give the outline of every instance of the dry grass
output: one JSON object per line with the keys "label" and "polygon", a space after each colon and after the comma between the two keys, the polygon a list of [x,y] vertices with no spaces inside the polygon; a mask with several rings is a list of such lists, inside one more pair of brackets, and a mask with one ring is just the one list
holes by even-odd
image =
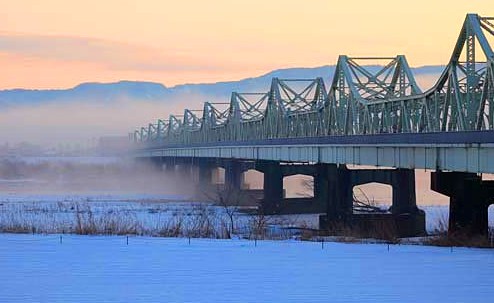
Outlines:
{"label": "dry grass", "polygon": [[320,232],[320,235],[332,237],[332,239],[343,242],[358,242],[364,239],[374,239],[388,243],[399,243],[400,240],[397,236],[397,231],[396,226],[394,226],[388,222],[377,221],[370,224],[357,224],[353,222],[334,222],[330,223],[326,230]]}
{"label": "dry grass", "polygon": [[2,232],[7,233],[18,233],[22,234],[29,233],[36,233],[36,228],[35,228],[24,222],[20,223],[18,222],[12,221],[7,224],[2,224],[1,229]]}
{"label": "dry grass", "polygon": [[248,238],[264,239],[273,236],[267,233],[269,222],[267,217],[258,215],[243,217],[243,220],[235,221],[237,234],[232,232],[231,223],[231,218],[223,213],[220,208],[203,203],[193,204],[192,208],[172,210],[162,217],[153,209],[152,213],[159,217],[154,224],[150,224],[146,215],[137,216],[135,212],[124,210],[95,209],[90,202],[62,202],[50,204],[36,204],[16,205],[8,209],[0,209],[0,232],[9,233],[32,233],[51,234],[66,233],[84,235],[142,235],[164,237],[178,237],[227,239],[236,236]]}
{"label": "dry grass", "polygon": [[[424,244],[436,246],[447,247],[466,247],[489,248],[494,248],[494,245],[492,236],[479,235],[471,235],[463,233],[459,233],[451,234],[447,233],[443,234],[432,236],[425,239]],[[492,229],[489,233],[492,235]]]}
{"label": "dry grass", "polygon": [[[235,235],[232,231],[230,218],[221,213],[222,208],[214,207],[207,204],[196,204],[186,211],[176,211],[162,218],[154,225],[144,224],[143,218],[130,211],[100,210],[96,211],[89,202],[65,202],[46,205],[33,203],[23,207],[13,208],[0,214],[0,232],[9,233],[68,233],[84,235],[144,235],[162,237],[212,238],[225,239],[236,237],[241,237],[251,239],[285,239],[295,237],[302,240],[317,240],[324,236],[326,240],[341,242],[369,242],[366,240],[389,243],[399,243],[399,239],[395,235],[393,227],[385,222],[374,224],[370,227],[354,224],[332,223],[325,232],[309,228],[294,217],[286,218],[278,216],[266,216],[259,211],[250,215],[240,214],[236,221]],[[450,247],[454,246],[477,247],[493,247],[494,237],[494,230],[490,228],[489,237],[481,236],[474,237],[463,234],[447,234],[447,220],[443,217],[437,224],[433,236],[423,238],[421,244]],[[56,213],[65,215],[64,219],[56,218]],[[159,213],[154,205],[153,213]]]}
{"label": "dry grass", "polygon": [[487,235],[473,235],[466,233],[459,232],[453,233],[448,232],[448,219],[443,216],[438,219],[432,236],[425,238],[424,244],[429,245],[445,247],[466,247],[489,248],[494,248],[494,230],[491,226],[488,231]]}
{"label": "dry grass", "polygon": [[75,227],[72,229],[75,234],[86,235],[137,235],[142,233],[142,228],[140,222],[135,218],[126,216],[125,214],[117,213],[106,213],[98,217],[95,216],[91,208],[88,204],[82,204],[77,203],[75,209]]}

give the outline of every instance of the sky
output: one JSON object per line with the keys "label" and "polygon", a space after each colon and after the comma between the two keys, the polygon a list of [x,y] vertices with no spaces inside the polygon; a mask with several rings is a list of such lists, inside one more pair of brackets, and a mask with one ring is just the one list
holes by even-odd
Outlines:
{"label": "sky", "polygon": [[0,89],[19,88],[68,88],[83,82],[111,82],[124,79],[160,82],[168,86],[185,83],[211,82],[231,80],[254,76],[280,68],[321,66],[335,63],[339,54],[358,56],[389,56],[405,54],[411,66],[446,64],[466,13],[471,12],[486,16],[494,16],[494,1],[488,0],[421,0],[341,1],[319,0],[304,1],[284,0],[251,0],[247,1],[223,0],[182,0],[178,1],[158,0],[70,0],[0,0],[1,7],[0,14]]}

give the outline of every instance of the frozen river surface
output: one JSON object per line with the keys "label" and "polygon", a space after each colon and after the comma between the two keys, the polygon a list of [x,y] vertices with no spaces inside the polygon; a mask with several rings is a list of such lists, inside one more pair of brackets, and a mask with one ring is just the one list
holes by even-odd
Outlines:
{"label": "frozen river surface", "polygon": [[189,244],[187,239],[131,237],[127,246],[126,237],[63,236],[61,244],[59,235],[24,235],[0,234],[0,302],[51,302],[277,302],[494,302],[494,251],[486,249],[444,248],[417,246],[395,245],[367,244],[324,243],[292,241],[259,241],[256,246],[252,240],[219,240],[193,239]]}

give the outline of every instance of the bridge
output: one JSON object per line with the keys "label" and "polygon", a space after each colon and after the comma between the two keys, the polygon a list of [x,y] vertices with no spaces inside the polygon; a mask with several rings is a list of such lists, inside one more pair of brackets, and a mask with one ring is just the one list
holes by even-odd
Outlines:
{"label": "bridge", "polygon": [[[414,169],[431,169],[431,189],[450,197],[449,233],[487,234],[488,225],[488,206],[494,202],[494,182],[482,180],[482,173],[494,173],[494,53],[490,43],[494,36],[494,18],[467,14],[448,64],[434,85],[425,92],[420,89],[404,55],[385,57],[359,57],[339,56],[328,90],[323,78],[309,79],[273,79],[268,92],[232,92],[230,101],[222,103],[206,102],[201,110],[185,109],[183,115],[170,115],[168,119],[160,119],[128,135],[134,143],[133,155],[173,170],[181,167],[188,171],[195,167],[201,187],[211,183],[211,171],[219,166],[225,167],[225,183],[227,187],[241,189],[243,171],[254,169],[264,173],[264,186],[261,207],[267,214],[286,213],[320,213],[320,228],[326,228],[335,222],[351,222],[363,219],[352,210],[353,186],[373,182],[388,184],[394,188],[390,219],[402,237],[425,233],[425,214],[416,206]],[[299,200],[285,199],[283,193],[283,178],[295,173],[314,176],[314,198]],[[379,68],[365,64],[371,62],[382,61]],[[373,168],[355,168],[364,166]]]}

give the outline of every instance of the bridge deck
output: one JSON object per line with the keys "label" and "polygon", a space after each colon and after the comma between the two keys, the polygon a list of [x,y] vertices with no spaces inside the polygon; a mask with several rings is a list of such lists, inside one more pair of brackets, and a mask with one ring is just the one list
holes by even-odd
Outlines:
{"label": "bridge deck", "polygon": [[136,157],[152,157],[233,158],[251,160],[273,160],[291,162],[311,162],[381,166],[403,168],[460,171],[478,173],[494,173],[494,131],[468,131],[457,132],[361,135],[273,139],[229,142],[212,142],[200,144],[180,145],[147,144],[134,152]]}

